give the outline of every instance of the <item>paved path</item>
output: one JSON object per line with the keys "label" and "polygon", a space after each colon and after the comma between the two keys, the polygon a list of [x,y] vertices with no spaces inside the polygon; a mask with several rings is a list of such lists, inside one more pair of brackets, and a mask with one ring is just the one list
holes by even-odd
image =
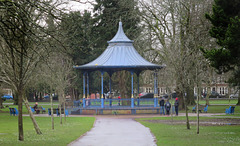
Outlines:
{"label": "paved path", "polygon": [[103,117],[98,117],[95,122],[95,124],[93,128],[88,132],[77,140],[69,144],[69,146],[122,146],[156,146],[155,142],[154,141],[155,137],[151,134],[150,130],[139,123],[135,121],[131,118],[125,118]]}

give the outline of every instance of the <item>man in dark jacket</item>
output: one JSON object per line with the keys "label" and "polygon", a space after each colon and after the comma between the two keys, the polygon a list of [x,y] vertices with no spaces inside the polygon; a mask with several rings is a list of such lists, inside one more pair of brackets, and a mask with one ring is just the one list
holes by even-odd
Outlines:
{"label": "man in dark jacket", "polygon": [[174,102],[176,116],[178,116],[178,111],[179,101],[177,97],[176,96],[175,104]]}
{"label": "man in dark jacket", "polygon": [[40,109],[38,109],[38,103],[36,102],[33,108],[35,110],[36,114],[39,114],[40,113]]}
{"label": "man in dark jacket", "polygon": [[166,114],[169,115],[170,113],[171,105],[168,99],[167,102],[165,104]]}
{"label": "man in dark jacket", "polygon": [[160,108],[160,114],[166,115],[165,114],[164,110],[164,106],[165,100],[164,102],[163,96],[159,102]]}

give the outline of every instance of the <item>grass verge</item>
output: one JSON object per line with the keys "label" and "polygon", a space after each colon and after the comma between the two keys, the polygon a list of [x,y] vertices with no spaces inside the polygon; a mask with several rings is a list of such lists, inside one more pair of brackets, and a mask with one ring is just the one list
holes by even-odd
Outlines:
{"label": "grass verge", "polygon": [[41,130],[43,134],[41,135],[37,135],[34,129],[31,119],[28,117],[23,117],[24,137],[24,141],[22,142],[18,141],[18,123],[17,118],[19,117],[14,116],[10,116],[7,114],[1,113],[3,114],[0,114],[0,145],[3,146],[17,146],[15,145],[22,146],[49,146],[53,145],[60,146],[65,146],[79,137],[91,129],[96,118],[92,117],[67,117],[67,122],[62,125],[58,124],[60,123],[60,118],[55,116],[54,120],[55,124],[55,128],[53,131],[51,128],[51,118],[49,117],[36,117],[36,119]]}
{"label": "grass verge", "polygon": [[[240,145],[240,126],[232,126],[228,125],[222,126],[200,126],[200,134],[196,135],[196,125],[191,125],[191,129],[189,130],[186,129],[186,125],[181,124],[175,125],[168,124],[162,123],[150,122],[153,120],[171,120],[171,117],[159,117],[155,118],[149,118],[135,119],[145,126],[149,128],[156,138],[157,142],[157,145],[176,145],[180,146],[193,145],[212,145],[210,146],[219,145],[217,146],[224,145],[228,145],[235,146]],[[186,118],[184,117],[174,117],[174,120],[183,120]],[[214,119],[211,117],[202,117],[201,120],[208,119]],[[190,117],[190,120],[196,120],[196,117]]]}
{"label": "grass verge", "polygon": [[[227,99],[210,99],[209,101],[210,105],[213,104],[226,104],[226,105],[230,103],[231,104],[237,104],[238,100],[239,99],[229,99],[231,100]],[[200,100],[199,103],[204,105],[205,103],[206,105],[206,100],[204,99],[205,100]]]}

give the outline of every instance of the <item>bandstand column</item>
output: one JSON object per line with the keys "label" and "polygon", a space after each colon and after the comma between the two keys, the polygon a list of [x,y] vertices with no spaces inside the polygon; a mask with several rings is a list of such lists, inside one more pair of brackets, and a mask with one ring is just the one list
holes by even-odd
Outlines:
{"label": "bandstand column", "polygon": [[157,91],[158,93],[157,88],[157,71],[155,71],[154,74],[154,107],[157,107]]}
{"label": "bandstand column", "polygon": [[104,73],[105,72],[101,71],[101,108],[104,108],[104,100],[103,93],[104,95],[103,86],[103,77]]}
{"label": "bandstand column", "polygon": [[83,74],[83,107],[84,109],[86,105],[85,98],[85,71]]}
{"label": "bandstand column", "polygon": [[111,85],[112,79],[111,81],[111,77],[110,75],[109,82],[109,91],[111,95]]}
{"label": "bandstand column", "polygon": [[134,108],[134,96],[133,83],[133,77],[134,73],[135,72],[131,71],[131,108]]}
{"label": "bandstand column", "polygon": [[109,105],[112,106],[112,95],[111,92],[112,94],[111,89],[111,84],[112,80],[111,79],[111,74],[109,77]]}
{"label": "bandstand column", "polygon": [[89,98],[89,74],[87,72],[87,98]]}
{"label": "bandstand column", "polygon": [[137,100],[137,104],[139,107],[140,103],[140,100],[139,93],[140,95],[139,90],[139,72],[137,75],[137,98],[138,96]]}

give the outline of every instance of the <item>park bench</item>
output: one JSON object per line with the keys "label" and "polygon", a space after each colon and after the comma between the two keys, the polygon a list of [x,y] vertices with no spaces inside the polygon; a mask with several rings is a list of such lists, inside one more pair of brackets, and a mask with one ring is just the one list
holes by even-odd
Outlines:
{"label": "park bench", "polygon": [[30,106],[30,108],[33,114],[35,111],[35,110]]}
{"label": "park bench", "polygon": [[[204,110],[206,108],[203,108],[204,107],[199,105],[199,112],[202,113],[203,109],[204,111],[205,113],[205,110]],[[192,112],[195,112],[196,114],[196,105],[192,108]],[[208,109],[206,109],[206,110],[207,110]]]}
{"label": "park bench", "polygon": [[40,110],[42,113],[42,114],[46,112],[45,107],[44,109],[41,105]]}
{"label": "park bench", "polygon": [[[200,113],[202,113],[202,111],[206,113],[207,113],[208,107],[208,105],[204,107],[200,105],[198,110],[199,110]],[[197,106],[196,105],[192,108],[192,112],[195,112],[196,114],[196,110]]]}
{"label": "park bench", "polygon": [[234,114],[234,111],[235,107],[234,106],[230,106],[230,107],[226,109],[225,113],[228,114]]}
{"label": "park bench", "polygon": [[14,115],[12,116],[18,115],[18,110],[15,108],[9,108],[10,112],[10,115]]}
{"label": "park bench", "polygon": [[204,112],[207,113],[208,109],[208,105],[207,104],[205,108],[204,106]]}
{"label": "park bench", "polygon": [[46,112],[45,107],[44,109],[41,105],[41,107],[37,109],[39,111],[37,112],[35,110],[35,109],[30,106],[30,108],[33,114],[34,113],[38,113],[37,114],[41,112],[42,112],[42,114]]}
{"label": "park bench", "polygon": [[[59,109],[58,108],[54,108],[53,110],[53,114],[57,114],[57,116],[60,116]],[[48,108],[48,113],[49,117],[51,114],[51,110],[52,109]],[[69,114],[68,110],[66,108],[65,111],[66,116],[70,115]],[[61,109],[61,113],[64,114],[64,109]]]}

